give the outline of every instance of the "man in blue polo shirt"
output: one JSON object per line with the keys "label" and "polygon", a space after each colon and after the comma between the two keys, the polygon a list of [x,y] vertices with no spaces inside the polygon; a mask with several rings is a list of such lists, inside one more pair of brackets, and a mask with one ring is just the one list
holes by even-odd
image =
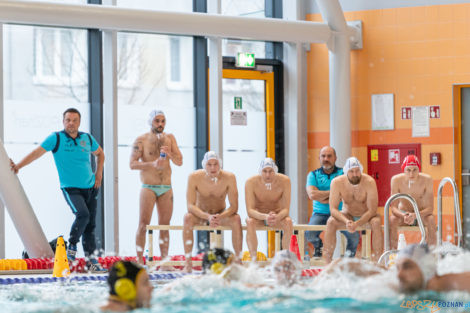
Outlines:
{"label": "man in blue polo shirt", "polygon": [[[308,196],[313,202],[313,213],[309,222],[309,225],[326,225],[327,221],[330,216],[329,199],[331,181],[338,176],[343,175],[343,169],[336,167],[335,163],[337,158],[334,148],[326,146],[321,149],[319,158],[321,167],[309,173],[307,179],[306,188]],[[358,232],[351,233],[347,231],[342,231],[347,240],[346,254],[349,256],[354,257],[355,255],[360,236]],[[322,257],[322,249],[323,245],[322,241],[319,237],[321,231],[308,231],[305,233],[307,241],[311,242],[315,248],[314,257]],[[342,207],[342,202],[339,207],[340,211]]]}
{"label": "man in blue polo shirt", "polygon": [[[48,151],[52,151],[59,176],[60,186],[66,201],[71,208],[76,218],[71,228],[67,256],[70,262],[75,261],[77,246],[81,236],[84,252],[89,259],[87,266],[91,272],[100,272],[104,271],[97,260],[95,255],[96,245],[94,233],[98,191],[101,185],[104,160],[104,152],[95,139],[90,134],[78,131],[81,119],[80,111],[70,107],[63,114],[64,131],[55,132],[48,136],[39,147],[26,156],[17,164],[11,161],[11,169],[16,173],[23,167],[38,159]],[[96,155],[97,159],[96,173],[92,172],[90,154]]]}

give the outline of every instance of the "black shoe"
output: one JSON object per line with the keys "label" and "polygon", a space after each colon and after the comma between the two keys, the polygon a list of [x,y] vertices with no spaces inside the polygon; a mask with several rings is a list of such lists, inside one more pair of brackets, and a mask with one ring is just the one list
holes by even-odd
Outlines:
{"label": "black shoe", "polygon": [[313,257],[317,258],[321,258],[322,256],[322,247],[318,247],[320,248],[315,248],[314,256]]}

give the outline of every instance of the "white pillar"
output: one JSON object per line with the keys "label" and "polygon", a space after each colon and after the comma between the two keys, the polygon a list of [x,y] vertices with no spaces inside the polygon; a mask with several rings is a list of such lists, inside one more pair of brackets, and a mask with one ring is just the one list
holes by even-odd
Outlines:
{"label": "white pillar", "polygon": [[[223,161],[223,117],[222,94],[222,56],[221,39],[218,37],[211,37],[208,39],[209,47],[209,144],[210,150],[215,151]],[[208,6],[208,13],[217,14],[221,13],[221,0],[209,0],[207,4]]]}
{"label": "white pillar", "polygon": [[330,111],[330,145],[336,149],[338,160],[337,162],[338,166],[343,166],[345,161],[352,154],[351,145],[350,96],[350,44],[349,40],[351,32],[347,25],[340,5],[338,0],[316,0],[323,18],[327,23],[333,32],[333,36],[328,45],[329,53],[329,89]]}
{"label": "white pillar", "polygon": [[[4,109],[3,78],[3,36],[3,24],[0,24],[0,83],[0,139],[3,143],[4,139],[4,120],[5,118],[4,113]],[[5,259],[5,208],[2,202],[0,200],[0,259]]]}
{"label": "white pillar", "polygon": [[[106,252],[112,252],[119,255],[119,223],[118,178],[118,137],[117,76],[117,31],[103,31],[103,94],[104,106],[103,123],[105,160],[104,167],[104,237]],[[107,0],[102,4],[112,5],[116,5],[116,0]]]}
{"label": "white pillar", "polygon": [[[306,61],[306,52],[304,46],[299,43],[284,43],[283,57],[284,71],[284,84],[285,144],[285,162],[286,174],[291,178],[291,198],[290,217],[297,223],[308,223],[308,205],[305,184],[308,169],[307,156],[307,109],[306,92],[307,88],[306,83],[307,79],[306,70],[307,66]],[[303,20],[305,15],[301,0],[283,0],[283,11],[284,19],[291,20]]]}

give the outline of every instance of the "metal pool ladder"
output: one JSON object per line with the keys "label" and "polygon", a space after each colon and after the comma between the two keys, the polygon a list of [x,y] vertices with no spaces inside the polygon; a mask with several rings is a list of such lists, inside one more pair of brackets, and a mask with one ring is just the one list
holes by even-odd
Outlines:
{"label": "metal pool ladder", "polygon": [[437,201],[437,213],[438,217],[437,230],[437,245],[440,246],[442,245],[442,190],[446,183],[450,183],[453,189],[454,201],[454,208],[455,222],[457,225],[457,233],[458,239],[457,246],[460,247],[462,238],[462,228],[460,208],[459,194],[457,186],[454,180],[450,177],[446,177],[441,180],[438,188]]}
{"label": "metal pool ladder", "polygon": [[425,243],[426,233],[419,211],[417,204],[413,197],[407,194],[399,193],[391,196],[387,201],[384,208],[384,252],[379,259],[378,263],[381,264],[382,261],[391,253],[397,252],[397,250],[390,250],[389,233],[389,208],[391,204],[394,200],[401,199],[405,199],[409,201],[412,205],[415,213],[419,228],[421,232],[421,239],[420,244]]}

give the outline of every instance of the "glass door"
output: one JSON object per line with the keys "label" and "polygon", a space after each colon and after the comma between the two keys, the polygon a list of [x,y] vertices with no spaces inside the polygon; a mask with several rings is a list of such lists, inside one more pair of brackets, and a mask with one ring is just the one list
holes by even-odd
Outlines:
{"label": "glass door", "polygon": [[[239,214],[244,225],[247,215],[245,201],[245,183],[247,179],[257,173],[260,162],[266,157],[275,158],[274,145],[274,76],[272,72],[263,72],[248,70],[224,69],[222,86],[223,96],[223,168],[236,174],[239,197]],[[266,253],[268,245],[267,236],[262,232],[258,232],[258,251]],[[231,236],[227,235],[224,240],[224,247],[231,247]],[[244,233],[243,251],[247,251],[246,238]]]}

